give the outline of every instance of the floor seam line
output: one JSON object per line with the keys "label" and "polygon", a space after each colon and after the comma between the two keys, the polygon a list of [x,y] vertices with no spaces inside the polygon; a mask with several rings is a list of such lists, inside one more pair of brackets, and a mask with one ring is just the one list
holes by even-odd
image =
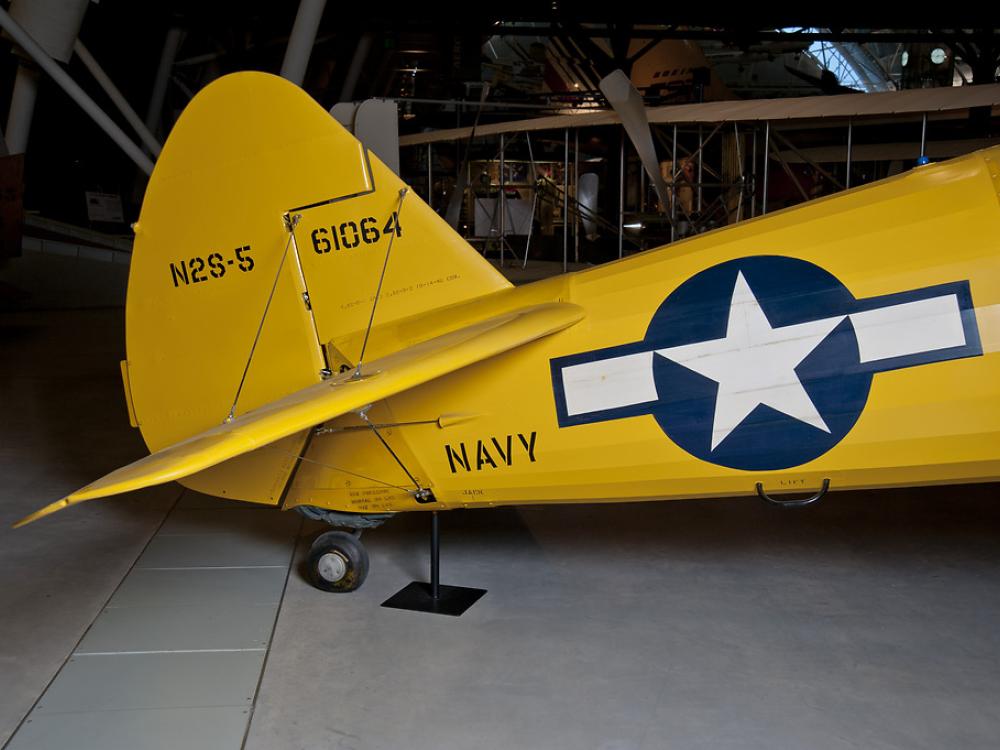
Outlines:
{"label": "floor seam line", "polygon": [[172,649],[150,650],[116,651],[74,652],[73,656],[103,656],[136,655],[181,654],[233,653],[243,653],[262,652],[266,650],[264,647],[255,647],[251,648],[233,648],[211,649]]}
{"label": "floor seam line", "polygon": [[245,750],[254,717],[260,690],[266,669],[287,589],[300,541],[305,518],[300,516],[288,562],[288,567],[269,636],[259,675],[254,690],[250,704],[248,720],[240,746],[240,750]]}
{"label": "floor seam line", "polygon": [[176,508],[188,489],[181,487],[173,503],[147,540],[145,544],[113,590],[67,656],[24,715],[0,749],[6,750],[14,740],[43,697],[51,687],[70,661],[76,650],[84,640],[108,605],[121,588],[127,578],[136,567],[139,560],[149,547],[159,531]]}
{"label": "floor seam line", "polygon": [[286,566],[280,565],[249,565],[247,566],[182,566],[160,567],[154,567],[136,566],[136,570],[174,571],[187,570],[195,570],[199,571],[210,570],[235,570],[282,569]]}

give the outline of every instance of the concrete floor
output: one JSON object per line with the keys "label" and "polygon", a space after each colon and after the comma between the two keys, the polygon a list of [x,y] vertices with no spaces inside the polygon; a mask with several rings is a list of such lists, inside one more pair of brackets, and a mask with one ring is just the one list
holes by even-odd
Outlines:
{"label": "concrete floor", "polygon": [[[382,609],[378,603],[412,579],[426,577],[426,517],[405,516],[365,536],[373,567],[363,590],[347,596],[315,592],[294,569],[284,597],[245,746],[254,750],[329,747],[350,750],[389,748],[602,748],[867,748],[995,748],[1000,727],[1000,489],[995,485],[832,495],[817,508],[796,512],[771,509],[751,499],[464,512],[443,515],[443,582],[488,588],[490,593],[459,619]],[[75,508],[16,532],[7,527],[21,515],[144,453],[139,435],[128,426],[120,388],[121,313],[111,310],[0,316],[0,684],[0,745],[10,736],[153,535],[180,492],[175,486]],[[299,564],[319,526],[308,525],[297,550]]]}

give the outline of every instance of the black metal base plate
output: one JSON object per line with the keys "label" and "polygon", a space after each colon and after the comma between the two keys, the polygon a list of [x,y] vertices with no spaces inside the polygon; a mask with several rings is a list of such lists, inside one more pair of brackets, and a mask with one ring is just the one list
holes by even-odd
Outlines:
{"label": "black metal base plate", "polygon": [[439,598],[435,600],[431,595],[431,584],[414,581],[409,584],[380,605],[390,608],[455,616],[460,616],[485,594],[488,590],[457,586],[439,585]]}

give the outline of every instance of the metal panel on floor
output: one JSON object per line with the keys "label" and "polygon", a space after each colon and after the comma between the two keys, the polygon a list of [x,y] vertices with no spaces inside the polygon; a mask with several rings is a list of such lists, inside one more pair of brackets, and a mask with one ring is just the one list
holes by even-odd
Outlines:
{"label": "metal panel on floor", "polygon": [[59,747],[148,750],[170,747],[232,749],[241,747],[278,609],[282,597],[301,518],[273,510],[225,503],[185,493],[188,497],[174,509],[7,746],[11,750]]}
{"label": "metal panel on floor", "polygon": [[126,579],[110,603],[111,607],[159,606],[178,607],[218,604],[225,606],[244,604],[276,604],[280,598],[286,569],[269,568],[256,568],[134,569]]}
{"label": "metal panel on floor", "polygon": [[137,608],[107,608],[89,630],[77,649],[77,653],[84,654],[115,652],[170,651],[234,648],[248,649],[266,647],[274,621],[274,604],[233,605],[206,600],[195,605],[179,608],[153,606]]}
{"label": "metal panel on floor", "polygon": [[105,750],[174,750],[216,750],[240,747],[250,713],[248,708],[214,708],[118,711],[111,722],[106,711],[96,712],[53,714],[28,719],[8,746],[9,750],[23,750],[31,748],[101,748]]}
{"label": "metal panel on floor", "polygon": [[34,717],[44,714],[89,711],[116,711],[134,709],[180,708],[194,706],[249,706],[266,650],[262,648],[251,651],[211,651],[144,653],[112,653],[71,657],[32,712]]}
{"label": "metal panel on floor", "polygon": [[179,568],[228,566],[233,567],[272,567],[286,569],[288,554],[286,540],[241,534],[161,535],[154,538],[144,554],[142,562],[144,568]]}

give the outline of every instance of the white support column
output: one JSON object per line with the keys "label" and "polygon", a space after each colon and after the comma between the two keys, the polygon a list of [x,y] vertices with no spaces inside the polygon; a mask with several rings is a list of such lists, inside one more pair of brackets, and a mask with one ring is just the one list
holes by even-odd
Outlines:
{"label": "white support column", "polygon": [[316,36],[327,0],[300,0],[299,6],[286,50],[280,73],[282,77],[300,86],[302,85]]}
{"label": "white support column", "polygon": [[38,44],[6,11],[0,8],[0,25],[10,36],[95,122],[146,174],[151,174],[154,164],[148,157],[121,129]]}
{"label": "white support column", "polygon": [[142,120],[81,41],[77,40],[74,45],[74,52],[135,131],[146,147],[153,155],[159,157],[161,146]]}
{"label": "white support column", "polygon": [[18,66],[5,133],[8,151],[11,154],[20,154],[26,151],[37,95],[40,71],[29,62],[23,60]]}
{"label": "white support column", "polygon": [[[77,36],[88,5],[88,0],[12,0],[9,5],[9,21],[14,24],[40,48],[45,56],[59,62],[65,63],[69,61],[73,43]],[[17,43],[12,50],[19,62],[8,114],[6,133],[9,154],[22,153],[26,151],[41,75],[40,70],[28,60],[36,56]]]}
{"label": "white support column", "polygon": [[370,33],[365,33],[359,38],[337,101],[343,102],[352,100],[365,62],[368,56],[374,36]]}
{"label": "white support column", "polygon": [[167,32],[158,68],[154,82],[145,121],[147,129],[155,135],[158,129],[168,85],[176,57],[183,35],[182,29],[173,26]]}

